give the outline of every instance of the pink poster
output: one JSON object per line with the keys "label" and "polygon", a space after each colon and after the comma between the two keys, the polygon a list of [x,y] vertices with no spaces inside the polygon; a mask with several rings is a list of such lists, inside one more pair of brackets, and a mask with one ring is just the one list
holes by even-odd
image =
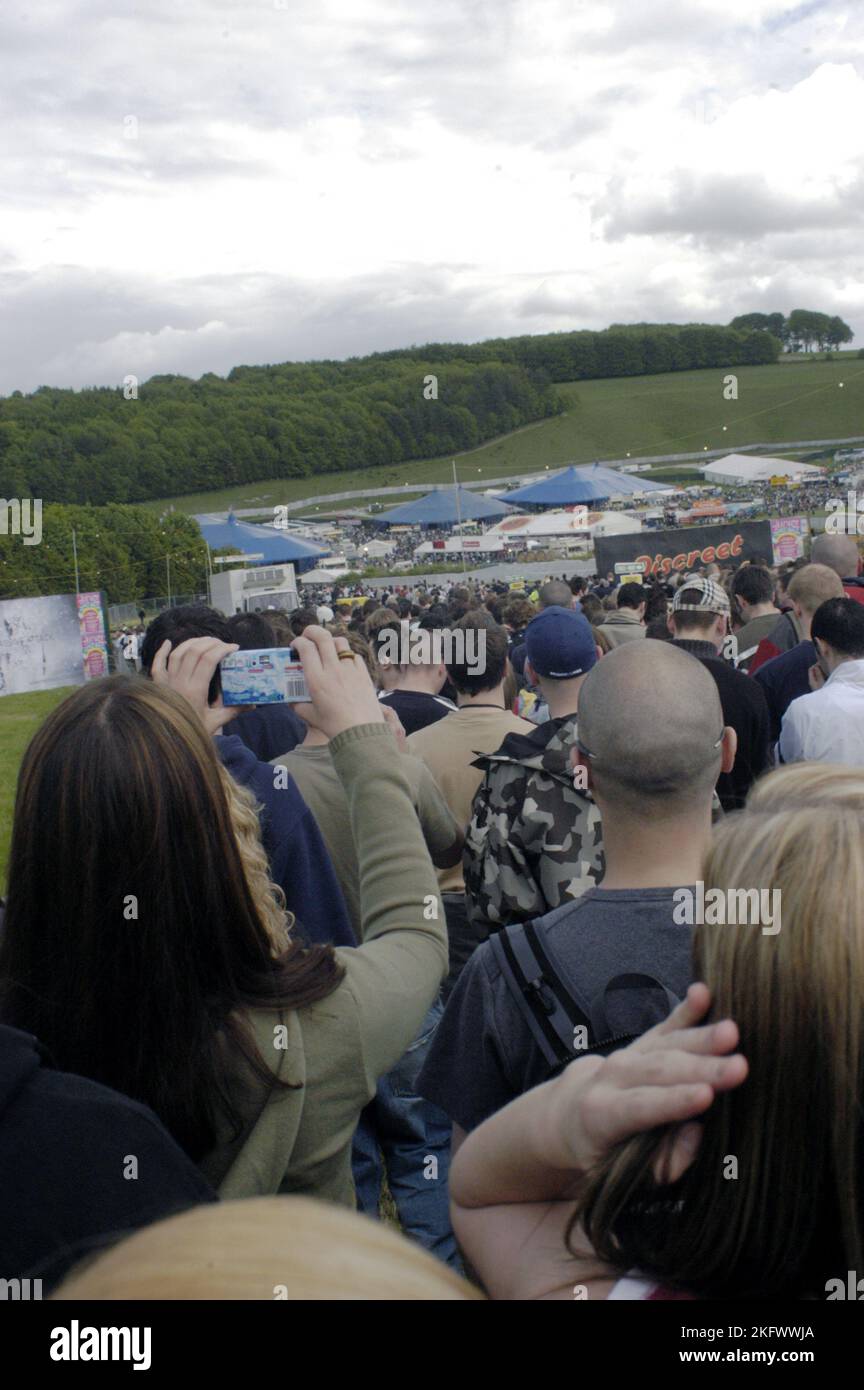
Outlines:
{"label": "pink poster", "polygon": [[102,595],[99,591],[77,594],[77,605],[85,680],[97,678],[108,674],[108,650],[102,604]]}
{"label": "pink poster", "polygon": [[771,530],[774,562],[779,563],[798,559],[804,556],[805,544],[809,534],[809,519],[805,517],[785,517],[772,519],[770,523]]}

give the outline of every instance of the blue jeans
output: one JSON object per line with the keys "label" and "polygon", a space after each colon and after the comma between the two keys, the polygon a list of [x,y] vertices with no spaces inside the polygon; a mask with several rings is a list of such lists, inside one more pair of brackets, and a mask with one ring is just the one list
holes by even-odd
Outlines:
{"label": "blue jeans", "polygon": [[362,1112],[355,1136],[352,1161],[358,1209],[373,1217],[378,1217],[384,1170],[404,1232],[445,1262],[462,1271],[458,1250],[450,1225],[448,1187],[450,1159],[451,1121],[444,1112],[417,1094],[416,1083],[444,1009],[439,998],[431,1006],[417,1037],[395,1067],[379,1080],[376,1095]]}

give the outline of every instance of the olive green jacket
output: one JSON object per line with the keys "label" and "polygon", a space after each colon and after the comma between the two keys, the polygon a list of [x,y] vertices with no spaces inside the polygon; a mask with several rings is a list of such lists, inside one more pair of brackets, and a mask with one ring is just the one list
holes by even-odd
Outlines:
{"label": "olive green jacket", "polygon": [[294,1083],[295,1089],[266,1088],[247,1079],[235,1088],[234,1098],[246,1121],[237,1138],[226,1128],[219,1144],[199,1166],[225,1199],[282,1192],[301,1193],[355,1205],[350,1162],[352,1139],[360,1112],[375,1092],[377,1079],[398,1061],[415,1037],[447,971],[448,958],[444,915],[435,874],[422,834],[409,787],[388,726],[377,723],[350,728],[330,743],[333,761],[348,796],[351,826],[359,863],[363,945],[335,951],[346,972],[338,988],[325,999],[295,1011],[256,1010],[247,1015],[260,1053],[272,1066],[275,1076]]}

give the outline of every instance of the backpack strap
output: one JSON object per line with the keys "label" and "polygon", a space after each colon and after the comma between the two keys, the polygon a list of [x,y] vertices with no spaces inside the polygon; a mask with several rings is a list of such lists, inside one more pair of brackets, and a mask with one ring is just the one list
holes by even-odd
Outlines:
{"label": "backpack strap", "polygon": [[559,1067],[574,1059],[574,1028],[579,1025],[590,1028],[589,1020],[577,1006],[546,955],[532,922],[514,925],[492,934],[489,939],[491,948],[507,985],[543,1056],[550,1066]]}
{"label": "backpack strap", "polygon": [[[680,1002],[679,997],[655,977],[639,972],[622,973],[612,977],[594,999],[587,1015],[579,1007],[548,956],[534,924],[529,922],[513,925],[491,935],[489,943],[503,977],[545,1060],[556,1072],[577,1057],[623,1045],[641,1034],[635,1033],[613,1036],[607,1017],[607,995],[614,990],[659,990],[666,998],[668,1015]],[[573,1031],[579,1026],[586,1028],[589,1040],[588,1048],[575,1048]]]}

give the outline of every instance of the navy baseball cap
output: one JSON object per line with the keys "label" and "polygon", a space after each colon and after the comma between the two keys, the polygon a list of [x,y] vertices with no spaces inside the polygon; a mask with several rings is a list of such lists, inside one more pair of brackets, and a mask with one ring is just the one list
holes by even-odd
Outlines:
{"label": "navy baseball cap", "polygon": [[552,679],[568,679],[587,673],[597,662],[596,642],[591,626],[583,613],[558,606],[552,606],[543,610],[529,622],[524,635],[527,658],[538,675]]}

